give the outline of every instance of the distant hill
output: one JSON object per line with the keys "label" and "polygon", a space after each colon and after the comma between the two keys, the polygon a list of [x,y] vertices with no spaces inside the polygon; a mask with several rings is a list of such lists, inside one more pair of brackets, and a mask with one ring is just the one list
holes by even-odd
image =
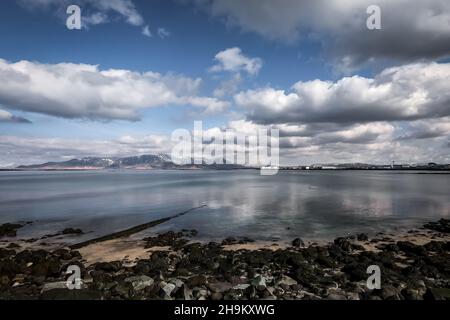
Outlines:
{"label": "distant hill", "polygon": [[40,164],[21,166],[17,167],[17,169],[24,170],[89,170],[112,169],[140,169],[144,170],[159,169],[221,169],[243,169],[248,167],[238,165],[224,164],[215,164],[211,165],[203,164],[196,164],[178,165],[172,162],[170,156],[163,154],[158,155],[146,155],[118,158],[111,158],[89,157],[78,159],[73,159],[63,162],[49,162]]}

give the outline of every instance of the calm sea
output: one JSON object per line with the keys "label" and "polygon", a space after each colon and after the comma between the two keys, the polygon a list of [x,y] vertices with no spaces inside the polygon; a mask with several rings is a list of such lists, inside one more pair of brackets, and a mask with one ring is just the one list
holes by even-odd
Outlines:
{"label": "calm sea", "polygon": [[78,227],[89,233],[82,237],[87,239],[179,213],[194,207],[206,206],[147,231],[151,234],[168,230],[197,229],[199,238],[216,240],[231,236],[245,236],[260,240],[292,239],[296,237],[324,240],[349,233],[389,231],[416,225],[450,215],[450,175],[439,173],[379,171],[335,171],[281,172],[275,176],[260,176],[257,170],[214,171],[205,170],[201,171],[116,171],[76,172],[0,172],[0,222],[34,221],[20,231],[19,237],[35,237],[57,232],[66,227]]}

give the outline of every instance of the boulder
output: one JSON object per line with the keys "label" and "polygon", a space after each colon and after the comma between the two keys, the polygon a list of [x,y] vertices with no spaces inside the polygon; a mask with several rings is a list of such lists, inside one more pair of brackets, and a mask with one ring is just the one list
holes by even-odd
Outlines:
{"label": "boulder", "polygon": [[191,289],[190,289],[184,284],[183,286],[176,291],[175,296],[177,299],[186,300],[188,301],[193,299],[193,294]]}
{"label": "boulder", "polygon": [[6,223],[7,224],[0,225],[0,237],[16,237],[17,233],[18,232],[16,231],[24,226],[20,224],[16,224]]}
{"label": "boulder", "polygon": [[72,290],[59,288],[55,289],[49,290],[40,295],[42,300],[100,300],[102,297],[101,292],[87,289],[77,290]]}
{"label": "boulder", "polygon": [[257,290],[261,291],[265,289],[266,289],[266,278],[260,275],[256,277],[251,281],[251,285],[255,287]]}
{"label": "boulder", "polygon": [[147,276],[143,275],[141,276],[135,276],[126,278],[124,281],[131,284],[131,285],[135,291],[139,291],[144,289],[148,287],[153,285],[154,281],[153,279]]}
{"label": "boulder", "polygon": [[197,287],[201,286],[206,285],[207,281],[207,278],[203,275],[197,275],[190,277],[187,281],[189,286],[192,287]]}
{"label": "boulder", "polygon": [[424,297],[425,300],[450,300],[450,288],[428,288],[428,289],[425,294]]}
{"label": "boulder", "polygon": [[294,247],[305,247],[304,241],[300,238],[297,238],[293,240],[292,245]]}
{"label": "boulder", "polygon": [[58,282],[53,282],[44,284],[44,285],[41,290],[41,293],[51,290],[56,289],[68,289],[66,282],[67,281],[60,281]]}
{"label": "boulder", "polygon": [[160,285],[160,297],[164,299],[170,299],[172,293],[176,287],[174,284],[170,283],[166,283],[162,282]]}
{"label": "boulder", "polygon": [[231,289],[232,287],[233,286],[229,283],[225,282],[215,282],[213,283],[208,283],[207,287],[212,292],[219,293],[223,293]]}
{"label": "boulder", "polygon": [[282,275],[282,277],[278,280],[277,284],[281,286],[283,285],[286,286],[298,285],[297,281],[288,276],[284,275]]}

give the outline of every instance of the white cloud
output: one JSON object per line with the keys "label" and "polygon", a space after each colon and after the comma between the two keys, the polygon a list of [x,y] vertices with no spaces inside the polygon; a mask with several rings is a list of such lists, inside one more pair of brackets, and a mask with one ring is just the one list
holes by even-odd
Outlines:
{"label": "white cloud", "polygon": [[144,28],[143,26],[142,33],[142,34],[148,37],[152,37],[152,34],[148,25],[147,24]]}
{"label": "white cloud", "polygon": [[[216,127],[204,128],[204,138],[216,135],[226,129],[230,129],[251,139],[255,139],[259,129],[268,128],[280,129],[280,153],[282,165],[291,165],[338,162],[390,163],[394,160],[407,163],[426,163],[430,161],[445,163],[450,163],[449,142],[450,129],[448,125],[450,118],[439,120],[422,120],[410,123],[411,128],[404,128],[404,122],[378,122],[362,124],[340,125],[305,124],[297,125],[280,124],[274,125],[261,125],[243,120],[230,121],[225,127]],[[171,153],[171,137],[164,135],[147,135],[143,136],[125,135],[115,139],[80,139],[4,136],[0,136],[0,151],[2,155],[0,162],[0,166],[41,163],[49,161],[65,161],[72,158],[78,158],[91,156],[108,157],[117,157],[147,154]],[[434,129],[433,124],[437,127],[435,134],[427,136],[420,136],[416,135],[421,129]],[[406,136],[396,139],[400,132]],[[423,122],[428,122],[429,128]],[[241,145],[238,149],[245,147]]]}
{"label": "white cloud", "polygon": [[196,92],[201,84],[201,79],[195,79],[173,74],[164,75],[152,72],[142,73],[117,69],[101,70],[94,65],[65,63],[55,64],[43,64],[27,61],[12,63],[0,59],[0,103],[8,108],[69,118],[110,119],[139,120],[139,110],[147,108],[159,107],[169,105],[191,105],[207,112],[222,111],[229,104],[214,98],[196,96]]}
{"label": "white cloud", "polygon": [[406,127],[403,132],[400,133],[398,140],[410,140],[427,139],[431,139],[441,137],[447,137],[450,143],[450,117],[446,117],[439,119],[433,119],[421,120],[409,123]]}
{"label": "white cloud", "polygon": [[88,0],[88,2],[100,10],[105,12],[112,11],[117,13],[123,16],[129,24],[136,26],[141,26],[144,24],[144,20],[141,14],[137,10],[134,4],[131,0]]}
{"label": "white cloud", "polygon": [[161,27],[157,29],[158,36],[162,39],[169,37],[171,35],[170,31],[169,31],[166,29]]}
{"label": "white cloud", "polygon": [[[416,60],[450,57],[450,2],[446,0],[429,0],[425,1],[405,0],[379,0],[375,2],[371,0],[345,1],[341,0],[245,0],[191,0],[215,17],[219,17],[229,25],[236,26],[247,32],[253,32],[272,40],[294,44],[305,38],[320,40],[335,67],[343,71],[349,71],[365,63],[390,59],[410,62]],[[367,7],[374,4],[380,6],[382,15],[382,30],[372,31],[366,29]]]}
{"label": "white cloud", "polygon": [[[82,16],[83,28],[88,28],[91,26],[114,21],[113,17],[120,17],[125,20],[128,24],[139,27],[143,27],[145,31],[145,20],[134,4],[133,0],[79,0],[75,3],[82,8]],[[17,0],[23,6],[30,9],[46,9],[55,10],[55,12],[64,22],[66,18],[66,8],[70,5],[75,4],[70,0]]]}
{"label": "white cloud", "polygon": [[89,15],[82,15],[82,25],[84,25],[86,27],[93,25],[97,25],[105,23],[109,22],[108,21],[108,17],[105,13],[99,12],[94,13]]}
{"label": "white cloud", "polygon": [[283,124],[271,125],[262,125],[243,120],[230,121],[225,127],[214,127],[204,130],[204,136],[213,135],[226,129],[231,129],[238,133],[254,139],[259,129],[280,129],[280,161],[282,165],[300,165],[298,164],[360,162],[380,164],[388,164],[395,160],[399,163],[425,163],[432,161],[443,163],[450,163],[450,155],[447,144],[449,136],[437,136],[422,140],[397,140],[396,136],[400,133],[411,132],[404,129],[402,122],[377,122],[361,124],[337,125],[308,124],[294,125]]}
{"label": "white cloud", "polygon": [[242,77],[240,73],[238,73],[233,75],[230,79],[222,81],[219,86],[219,87],[214,90],[213,95],[218,98],[222,98],[226,96],[234,94],[238,89],[238,87],[242,82],[243,81]]}
{"label": "white cloud", "polygon": [[248,111],[247,118],[260,123],[356,123],[380,121],[414,120],[450,116],[450,63],[421,63],[386,69],[374,78],[366,78],[358,76],[343,78],[335,82],[316,80],[296,83],[289,92],[268,87],[239,93],[235,96],[235,103]]}
{"label": "white cloud", "polygon": [[20,117],[18,117],[5,110],[0,109],[0,124],[1,122],[18,123],[30,123],[30,121],[24,118]]}
{"label": "white cloud", "polygon": [[235,72],[239,72],[244,71],[251,75],[256,75],[260,70],[262,66],[262,60],[259,58],[250,58],[242,54],[241,48],[233,47],[222,51],[216,54],[215,59],[218,63],[210,68],[210,72],[218,72],[222,71]]}
{"label": "white cloud", "polygon": [[55,138],[35,137],[0,136],[0,151],[3,155],[0,161],[0,167],[5,166],[28,164],[36,164],[51,161],[66,161],[72,158],[78,158],[94,156],[103,157],[119,157],[132,156],[146,154],[153,154],[166,153],[170,152],[170,140],[167,136],[153,135],[146,136],[124,136],[117,139],[108,140]]}

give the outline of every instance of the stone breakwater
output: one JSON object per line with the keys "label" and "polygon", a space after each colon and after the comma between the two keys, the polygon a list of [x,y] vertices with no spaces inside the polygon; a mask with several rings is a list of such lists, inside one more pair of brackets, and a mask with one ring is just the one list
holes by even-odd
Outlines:
{"label": "stone breakwater", "polygon": [[[0,250],[0,299],[133,299],[232,300],[287,299],[378,300],[383,299],[406,300],[450,300],[450,220],[441,219],[400,235],[380,235],[370,238],[365,234],[338,238],[326,245],[306,244],[299,238],[284,247],[276,245],[260,248],[248,238],[238,239],[229,238],[220,243],[199,243],[191,241],[196,231],[169,232],[145,239],[139,242],[143,246],[140,257],[133,260],[121,259],[116,261],[88,262],[83,255],[83,249],[77,250],[62,248],[53,250],[24,247],[12,240]],[[73,264],[79,266],[83,283],[80,290],[69,290],[66,286],[66,269]],[[369,275],[365,272],[370,265],[378,265],[381,271],[381,289],[369,290],[365,284]],[[8,225],[3,229],[8,236],[14,235],[19,225]]]}

